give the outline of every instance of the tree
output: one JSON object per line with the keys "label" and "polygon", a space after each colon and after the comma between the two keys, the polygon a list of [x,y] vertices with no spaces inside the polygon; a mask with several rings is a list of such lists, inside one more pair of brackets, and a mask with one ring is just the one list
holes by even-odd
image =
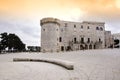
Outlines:
{"label": "tree", "polygon": [[0,41],[0,54],[2,49],[1,43]]}
{"label": "tree", "polygon": [[7,34],[5,31],[5,33],[1,33],[0,36],[1,34],[1,45],[0,43],[1,47],[1,50],[5,50],[5,48],[8,48],[8,51],[21,51],[25,50],[25,45],[20,39],[17,35],[13,34],[9,33],[11,34]]}
{"label": "tree", "polygon": [[1,33],[0,35],[1,35],[0,39],[1,37],[1,47],[3,51],[7,46],[8,44],[8,37],[6,36],[8,36],[6,32],[5,33]]}

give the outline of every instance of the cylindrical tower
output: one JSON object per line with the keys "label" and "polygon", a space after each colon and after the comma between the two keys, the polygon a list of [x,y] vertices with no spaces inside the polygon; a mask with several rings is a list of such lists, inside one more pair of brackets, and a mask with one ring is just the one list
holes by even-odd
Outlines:
{"label": "cylindrical tower", "polygon": [[59,37],[59,34],[60,20],[59,20],[55,18],[44,18],[40,21],[41,29],[41,51],[44,52],[55,52],[59,51],[59,39],[58,41]]}

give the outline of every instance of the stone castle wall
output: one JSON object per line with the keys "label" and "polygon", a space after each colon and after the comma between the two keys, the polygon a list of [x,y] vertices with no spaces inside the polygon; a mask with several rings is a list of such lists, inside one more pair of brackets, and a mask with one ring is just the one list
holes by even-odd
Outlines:
{"label": "stone castle wall", "polygon": [[51,51],[51,52],[54,51],[68,51],[72,50],[75,51],[73,50],[90,49],[100,49],[105,48],[105,28],[104,24],[106,23],[102,22],[91,22],[87,21],[81,22],[75,22],[63,21],[53,18],[43,18],[41,21],[41,47],[42,51],[48,52]]}

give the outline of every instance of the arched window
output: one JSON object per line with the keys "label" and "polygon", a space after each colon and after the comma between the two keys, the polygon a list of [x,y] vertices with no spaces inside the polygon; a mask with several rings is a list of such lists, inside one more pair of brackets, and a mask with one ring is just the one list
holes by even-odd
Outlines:
{"label": "arched window", "polygon": [[81,29],[83,29],[83,25],[81,25]]}
{"label": "arched window", "polygon": [[104,28],[100,27],[100,30],[103,31],[103,29]]}
{"label": "arched window", "polygon": [[62,37],[59,37],[59,42],[62,42]]}
{"label": "arched window", "polygon": [[74,40],[75,44],[77,40],[76,39],[75,37]]}
{"label": "arched window", "polygon": [[74,25],[74,28],[76,28],[76,25]]}
{"label": "arched window", "polygon": [[45,31],[45,29],[42,30]]}
{"label": "arched window", "polygon": [[61,46],[61,51],[64,51],[64,46]]}
{"label": "arched window", "polygon": [[96,45],[94,45],[94,49],[96,49]]}
{"label": "arched window", "polygon": [[88,27],[87,25],[87,29],[90,29],[89,25]]}
{"label": "arched window", "polygon": [[81,41],[83,44],[84,42],[84,38],[82,36]]}
{"label": "arched window", "polygon": [[99,37],[99,42],[101,42],[101,39]]}
{"label": "arched window", "polygon": [[99,30],[99,27],[96,27],[96,30]]}
{"label": "arched window", "polygon": [[90,39],[89,37],[87,42],[90,43]]}
{"label": "arched window", "polygon": [[89,48],[90,49],[92,49],[92,45],[90,43]]}

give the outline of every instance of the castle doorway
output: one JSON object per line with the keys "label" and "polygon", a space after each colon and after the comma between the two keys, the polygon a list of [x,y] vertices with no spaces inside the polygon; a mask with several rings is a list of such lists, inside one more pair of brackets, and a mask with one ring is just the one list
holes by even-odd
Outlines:
{"label": "castle doorway", "polygon": [[61,46],[61,51],[64,51],[64,46]]}
{"label": "castle doorway", "polygon": [[90,43],[89,48],[90,49],[92,49],[92,45]]}
{"label": "castle doorway", "polygon": [[89,46],[85,45],[85,49],[88,49],[88,47]]}
{"label": "castle doorway", "polygon": [[69,46],[67,46],[67,51],[70,51],[71,49],[71,47]]}
{"label": "castle doorway", "polygon": [[83,50],[84,49],[83,45],[80,45],[80,50]]}
{"label": "castle doorway", "polygon": [[94,45],[94,49],[96,49],[96,45]]}
{"label": "castle doorway", "polygon": [[77,40],[75,39],[77,38],[74,38],[74,42],[75,44]]}

